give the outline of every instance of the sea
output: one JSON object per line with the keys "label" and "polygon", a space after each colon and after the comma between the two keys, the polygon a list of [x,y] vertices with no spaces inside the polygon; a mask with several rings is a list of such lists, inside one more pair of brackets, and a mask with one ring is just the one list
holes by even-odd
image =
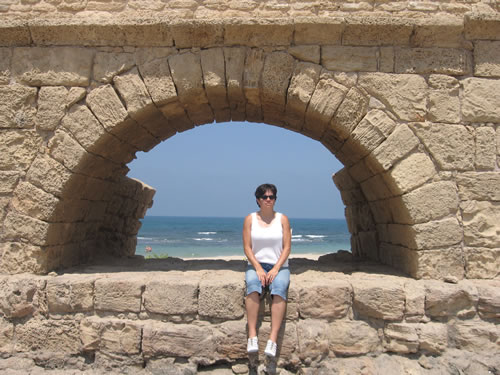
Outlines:
{"label": "sea", "polygon": [[[137,241],[136,254],[153,257],[207,258],[225,256],[244,256],[242,245],[242,228],[244,218],[220,217],[184,217],[162,216],[147,216],[142,220],[142,226],[138,234]],[[345,219],[313,219],[289,218],[292,230],[292,254],[322,254],[333,253],[339,250],[350,250],[350,237]]]}

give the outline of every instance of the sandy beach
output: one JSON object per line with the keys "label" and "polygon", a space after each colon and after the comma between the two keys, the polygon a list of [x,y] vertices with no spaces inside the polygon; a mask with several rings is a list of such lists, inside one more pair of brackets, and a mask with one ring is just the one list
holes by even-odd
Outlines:
{"label": "sandy beach", "polygon": [[[187,261],[188,260],[224,260],[228,261],[235,260],[246,260],[246,257],[243,255],[235,255],[231,256],[225,256],[203,257],[188,257],[180,258]],[[292,253],[289,257],[289,259],[301,259],[318,260],[319,256],[327,255],[325,254],[315,254],[311,253],[299,254],[294,254]]]}

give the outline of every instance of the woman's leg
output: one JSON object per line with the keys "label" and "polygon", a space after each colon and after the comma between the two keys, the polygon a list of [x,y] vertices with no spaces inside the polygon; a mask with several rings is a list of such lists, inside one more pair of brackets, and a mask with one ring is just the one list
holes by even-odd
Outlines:
{"label": "woman's leg", "polygon": [[260,304],[260,297],[258,292],[252,292],[251,294],[247,295],[245,300],[246,304],[247,319],[248,327],[248,337],[254,337],[258,335],[256,329],[257,323]]}
{"label": "woman's leg", "polygon": [[287,292],[290,280],[290,272],[288,267],[281,268],[273,282],[271,283],[270,288],[272,297],[271,314],[271,333],[269,339],[275,343],[277,342],[278,334],[283,320],[285,316]]}
{"label": "woman's leg", "polygon": [[253,266],[249,265],[247,268],[245,276],[246,284],[246,294],[245,303],[247,315],[248,329],[248,337],[251,338],[257,336],[256,329],[260,304],[260,295],[262,292],[262,287],[261,283]]}
{"label": "woman's leg", "polygon": [[278,295],[273,295],[271,309],[271,333],[269,339],[275,343],[277,342],[278,336],[279,331],[286,312],[286,302],[283,298]]}

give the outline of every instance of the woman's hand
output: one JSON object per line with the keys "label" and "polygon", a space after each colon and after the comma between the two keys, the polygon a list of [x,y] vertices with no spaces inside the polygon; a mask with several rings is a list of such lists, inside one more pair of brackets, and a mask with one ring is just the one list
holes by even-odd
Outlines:
{"label": "woman's hand", "polygon": [[266,284],[264,285],[268,285],[272,283],[277,275],[279,271],[279,268],[274,267],[267,273],[266,278]]}
{"label": "woman's hand", "polygon": [[258,267],[257,269],[256,267],[256,272],[259,279],[263,287],[264,287],[269,284],[267,284],[267,275],[263,268],[262,267]]}

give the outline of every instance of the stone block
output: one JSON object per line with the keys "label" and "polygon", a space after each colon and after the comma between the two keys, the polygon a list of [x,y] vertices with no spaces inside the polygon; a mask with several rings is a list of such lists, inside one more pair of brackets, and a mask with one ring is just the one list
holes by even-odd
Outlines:
{"label": "stone block", "polygon": [[260,93],[260,79],[266,55],[262,49],[247,49],[245,60],[245,65],[243,73],[243,89],[247,102],[246,111],[248,120],[251,121],[260,122],[262,117]]}
{"label": "stone block", "polygon": [[484,77],[500,77],[500,41],[476,41],[474,47],[474,75]]}
{"label": "stone block", "polygon": [[8,129],[9,128],[33,128],[36,111],[36,88],[28,87],[16,84],[5,86],[0,86],[0,128]]}
{"label": "stone block", "polygon": [[394,282],[379,282],[375,283],[367,280],[360,280],[353,282],[354,296],[353,309],[356,315],[373,318],[387,320],[400,320],[403,318],[405,305],[405,294],[403,286]]}
{"label": "stone block", "polygon": [[338,17],[324,17],[304,18],[296,17],[294,24],[294,44],[298,45],[302,44],[311,45],[340,45],[343,31],[345,26],[345,22],[344,18]]}
{"label": "stone block", "polygon": [[243,47],[233,47],[231,48],[224,48],[225,78],[225,82],[227,82],[227,93],[231,115],[233,121],[240,121],[245,119],[245,99],[243,89],[243,73],[245,65],[245,61],[247,50]]}
{"label": "stone block", "polygon": [[419,47],[432,47],[436,46],[443,47],[456,48],[463,47],[464,43],[463,38],[464,24],[462,19],[453,17],[441,17],[437,19],[435,18],[427,19],[425,18],[419,19],[418,23],[415,25],[414,32],[412,36],[412,45]]}
{"label": "stone block", "polygon": [[291,77],[294,70],[295,62],[294,58],[286,52],[274,52],[266,56],[262,72],[261,85],[261,101],[264,118],[269,117],[281,116],[285,111],[287,92]]}
{"label": "stone block", "polygon": [[368,201],[374,201],[382,199],[386,199],[392,197],[392,194],[387,185],[382,175],[376,175],[360,184],[363,193]]}
{"label": "stone block", "polygon": [[394,223],[408,224],[421,223],[442,218],[457,212],[459,203],[457,187],[455,183],[448,181],[440,181],[427,184],[406,194],[401,197],[402,209],[393,210]]}
{"label": "stone block", "polygon": [[247,334],[246,322],[243,320],[238,321],[228,321],[223,323],[217,327],[217,332],[215,333],[216,349],[217,353],[224,358],[237,359],[248,358],[248,354],[246,350]]}
{"label": "stone block", "polygon": [[48,258],[48,253],[41,248],[41,247],[19,242],[5,242],[0,245],[0,271],[12,274],[24,273],[45,274],[48,270],[48,265],[50,262]]}
{"label": "stone block", "polygon": [[500,92],[500,80],[477,78],[467,78],[461,81],[463,89],[461,97],[461,110],[464,121],[479,122],[500,122],[500,107],[498,104],[498,97],[497,93]]}
{"label": "stone block", "polygon": [[376,329],[362,321],[338,320],[331,323],[327,331],[329,346],[329,350],[337,355],[346,356],[354,356],[374,352],[380,349],[380,340]]}
{"label": "stone block", "polygon": [[74,139],[66,132],[62,130],[56,130],[55,134],[50,140],[48,144],[49,153],[52,157],[70,170],[75,171],[82,165],[88,154],[86,150]]}
{"label": "stone block", "polygon": [[36,186],[41,187],[46,191],[57,196],[61,196],[63,192],[67,181],[71,178],[71,173],[60,163],[48,156],[38,156],[33,162],[25,178]]}
{"label": "stone block", "polygon": [[500,231],[500,202],[476,201],[468,201],[462,203],[461,206],[463,218],[464,238],[465,244],[468,246],[477,247],[500,248],[500,239],[498,235]]}
{"label": "stone block", "polygon": [[[224,119],[224,113],[228,112],[229,106],[227,98],[225,71],[225,65],[224,54],[222,48],[213,48],[211,49],[207,49],[200,52],[204,84],[208,100],[219,122],[229,121],[228,119]],[[242,90],[240,86],[241,97],[243,95]]]}
{"label": "stone block", "polygon": [[96,144],[104,137],[105,131],[103,127],[86,106],[82,105],[75,105],[69,109],[68,113],[62,120],[62,125],[78,142],[84,148],[89,151],[97,152]]}
{"label": "stone block", "polygon": [[421,350],[433,355],[439,355],[447,349],[448,345],[448,330],[446,324],[445,324],[431,322],[427,323],[418,325],[417,330]]}
{"label": "stone block", "polygon": [[[368,168],[365,161],[367,159],[361,159],[349,168],[349,172],[353,178],[357,181],[361,182],[365,181],[370,178],[374,175],[372,171]],[[346,152],[350,149],[343,147],[341,152]]]}
{"label": "stone block", "polygon": [[411,249],[427,249],[440,248],[457,244],[461,242],[462,238],[462,230],[456,218],[448,218],[420,224],[410,225],[402,225],[390,224],[388,229],[393,243],[400,244]]}
{"label": "stone block", "polygon": [[420,144],[419,140],[408,127],[407,125],[403,124],[396,127],[396,128],[387,138],[387,139],[380,144],[367,159],[367,163],[373,172],[380,172],[389,170],[396,162],[404,157]]}
{"label": "stone block", "polygon": [[153,111],[154,106],[150,95],[141,77],[137,68],[133,68],[132,70],[114,77],[113,82],[117,90],[124,102],[126,106],[128,114],[136,121],[141,122]]}
{"label": "stone block", "polygon": [[417,135],[443,170],[470,170],[474,168],[474,152],[475,148],[474,141],[474,134],[466,127],[461,125],[418,123],[411,124]]}
{"label": "stone block", "polygon": [[30,244],[43,246],[48,244],[49,238],[48,239],[50,225],[46,222],[13,212],[8,212],[4,221],[4,238],[8,240],[17,240],[22,239],[29,240]]}
{"label": "stone block", "polygon": [[358,88],[352,87],[347,93],[343,101],[339,106],[332,119],[329,128],[335,132],[341,140],[347,139],[366,113],[368,109],[368,99]]}
{"label": "stone block", "polygon": [[135,63],[134,55],[130,53],[101,52],[97,52],[95,56],[92,71],[94,80],[99,82],[108,84],[111,83],[114,77],[129,70],[134,67]]}
{"label": "stone block", "polygon": [[129,312],[139,313],[141,310],[141,302],[142,290],[144,286],[144,281],[139,279],[114,277],[110,277],[95,280],[94,293],[95,293],[94,304],[96,310],[106,311]]}
{"label": "stone block", "polygon": [[424,184],[433,178],[437,173],[433,162],[424,152],[414,152],[399,162],[390,170],[387,173],[386,181],[389,188],[394,195],[404,194]]}
{"label": "stone block", "polygon": [[464,19],[465,33],[465,38],[469,40],[485,40],[489,39],[494,40],[498,40],[498,28],[500,21],[498,14],[494,12],[490,13],[476,13],[472,12],[465,15]]}
{"label": "stone block", "polygon": [[378,110],[372,110],[366,114],[366,115],[353,130],[350,137],[346,142],[346,145],[350,143],[360,147],[356,156],[361,158],[367,155],[377,148],[386,138],[393,131],[396,126],[395,122],[382,111]]}
{"label": "stone block", "polygon": [[47,297],[47,301],[49,312],[53,314],[82,312],[83,311],[93,311],[94,287],[94,277],[77,277],[69,275],[48,279],[46,289]]}
{"label": "stone block", "polygon": [[461,173],[457,175],[457,182],[459,193],[460,200],[473,200],[500,201],[500,175],[496,172],[467,172],[465,173]]}
{"label": "stone block", "polygon": [[465,277],[464,270],[464,259],[462,249],[455,246],[438,249],[430,250],[409,251],[410,267],[408,271],[409,274],[418,279],[442,279],[446,277],[451,276],[461,279]]}
{"label": "stone block", "polygon": [[21,175],[20,172],[10,171],[0,171],[0,194],[8,194],[10,195],[14,190],[18,182]]}
{"label": "stone block", "polygon": [[183,19],[168,26],[173,38],[174,44],[177,48],[208,47],[222,45],[224,41],[224,25],[216,19],[212,20],[199,20],[195,22],[187,22]]}
{"label": "stone block", "polygon": [[231,279],[227,274],[223,279],[208,279],[200,281],[198,300],[198,311],[200,315],[206,318],[225,319],[239,319],[243,317],[244,313],[243,299],[244,293],[244,281],[240,275],[234,275]]}
{"label": "stone block", "polygon": [[89,92],[87,96],[86,101],[89,107],[105,129],[111,133],[115,127],[127,119],[127,112],[117,94],[111,85],[104,85],[96,88]]}
{"label": "stone block", "polygon": [[9,278],[0,279],[0,289],[1,293],[0,304],[0,310],[3,316],[9,319],[16,318],[22,318],[39,313],[44,313],[44,307],[43,290],[45,287],[45,281],[37,278],[22,276],[12,276]]}
{"label": "stone block", "polygon": [[478,292],[476,287],[466,281],[462,281],[457,284],[450,284],[437,281],[425,281],[426,295],[426,300],[425,304],[426,314],[432,318],[450,317],[455,316],[462,318],[468,318],[473,317],[476,313],[476,307],[478,300]]}
{"label": "stone block", "polygon": [[297,332],[299,336],[299,345],[298,349],[300,358],[304,361],[326,356],[329,350],[329,345],[328,336],[329,324],[321,320],[307,319],[305,320],[300,320],[297,324]]}
{"label": "stone block", "polygon": [[342,43],[346,45],[380,46],[387,45],[409,45],[410,39],[413,32],[413,23],[408,19],[401,18],[369,17],[356,17],[352,16],[347,18],[344,32],[342,38]]}
{"label": "stone block", "polygon": [[381,72],[388,73],[393,73],[394,71],[394,62],[395,58],[394,47],[380,47],[379,68],[377,69]]}
{"label": "stone block", "polygon": [[147,311],[160,314],[173,315],[196,315],[198,311],[198,288],[199,280],[181,280],[177,278],[167,278],[159,277],[147,282],[143,297],[144,306]]}
{"label": "stone block", "polygon": [[460,114],[459,81],[453,77],[435,74],[429,77],[429,85],[435,89],[429,91],[429,119],[434,122],[453,123],[460,123],[461,119]]}
{"label": "stone block", "polygon": [[324,319],[339,319],[346,316],[351,306],[352,300],[352,290],[351,286],[347,281],[341,280],[335,280],[323,284],[319,282],[303,285],[299,293],[299,313],[301,318]]}
{"label": "stone block", "polygon": [[78,354],[80,351],[79,329],[77,321],[57,320],[47,320],[31,319],[23,324],[16,326],[16,340],[14,346],[14,350],[18,352],[23,352],[42,351],[46,353],[69,354]]}
{"label": "stone block", "polygon": [[14,326],[15,325],[0,317],[0,354],[10,354],[13,349]]}
{"label": "stone block", "polygon": [[497,281],[492,281],[487,283],[483,283],[476,285],[479,294],[478,309],[479,316],[483,319],[498,319],[500,316],[500,290],[499,285]]}
{"label": "stone block", "polygon": [[[12,55],[12,50],[9,48],[0,48],[0,85],[5,85],[9,84],[11,76],[11,72],[10,68]],[[319,46],[318,49],[319,51]]]}
{"label": "stone block", "polygon": [[416,324],[406,323],[387,323],[384,328],[384,347],[386,351],[406,354],[411,353],[416,353],[419,348],[419,338],[417,334]]}
{"label": "stone block", "polygon": [[300,130],[303,124],[305,115],[306,109],[314,91],[320,75],[321,70],[321,66],[316,64],[300,62],[296,64],[288,89],[286,105],[286,120],[288,125],[295,129]]}
{"label": "stone block", "polygon": [[490,323],[479,321],[464,321],[456,320],[449,327],[448,331],[450,346],[460,349],[478,353],[497,353],[500,342],[500,329],[498,324]]}
{"label": "stone block", "polygon": [[475,164],[476,170],[491,170],[495,169],[496,165],[496,152],[495,129],[491,127],[479,127],[475,129],[475,139],[476,143],[475,154]]}
{"label": "stone block", "polygon": [[404,284],[405,294],[405,320],[409,322],[417,322],[423,319],[425,312],[425,288],[421,282],[413,281],[409,281]]}
{"label": "stone block", "polygon": [[432,48],[395,48],[395,73],[402,73],[432,74],[433,73],[455,75],[461,75],[470,74],[471,70],[471,58],[465,49],[440,48],[434,47]]}
{"label": "stone block", "polygon": [[333,71],[354,72],[352,71],[373,72],[377,72],[377,62],[378,48],[374,47],[361,47],[339,46],[330,46],[321,46],[321,62],[322,66],[329,70]]}
{"label": "stone block", "polygon": [[271,20],[263,18],[259,19],[238,20],[232,23],[224,25],[224,45],[236,46],[240,45],[252,47],[271,46],[286,46],[290,45],[292,40],[294,29],[293,25],[288,22],[284,19],[279,19]]}
{"label": "stone block", "polygon": [[500,273],[500,250],[498,249],[470,247],[464,247],[464,253],[467,278],[476,279],[483,279],[481,278],[491,279],[496,278]]}
{"label": "stone block", "polygon": [[60,201],[60,200],[51,194],[44,191],[27,182],[21,182],[17,187],[14,193],[11,204],[19,212],[34,218],[47,221],[51,219]]}
{"label": "stone block", "polygon": [[136,322],[117,319],[109,319],[111,320],[106,320],[101,323],[100,332],[100,351],[110,353],[129,355],[139,354],[141,350],[142,330],[141,323],[136,323]]}
{"label": "stone block", "polygon": [[39,92],[38,101],[38,109],[35,120],[36,127],[41,130],[48,131],[54,131],[57,127],[64,116],[65,112],[68,94],[68,90],[64,87],[41,87]]}
{"label": "stone block", "polygon": [[299,60],[316,64],[320,64],[320,46],[316,45],[295,45],[297,46],[292,46],[288,48],[287,52],[294,57]]}
{"label": "stone block", "polygon": [[403,121],[421,121],[427,115],[427,98],[428,86],[423,77],[417,75],[378,73],[360,73],[358,82],[360,86],[384,104]]}
{"label": "stone block", "polygon": [[321,137],[334,114],[344,99],[347,92],[347,88],[337,83],[331,73],[322,72],[319,80],[313,93],[306,112],[304,130],[307,135],[315,139],[319,139]]}
{"label": "stone block", "polygon": [[33,86],[89,86],[94,51],[90,49],[74,47],[18,47],[14,49],[12,58],[13,74],[20,82]]}
{"label": "stone block", "polygon": [[145,358],[151,358],[160,356],[189,357],[204,358],[208,360],[216,358],[216,352],[217,344],[211,327],[204,327],[188,324],[180,324],[153,322],[148,322],[143,326],[142,351]]}

